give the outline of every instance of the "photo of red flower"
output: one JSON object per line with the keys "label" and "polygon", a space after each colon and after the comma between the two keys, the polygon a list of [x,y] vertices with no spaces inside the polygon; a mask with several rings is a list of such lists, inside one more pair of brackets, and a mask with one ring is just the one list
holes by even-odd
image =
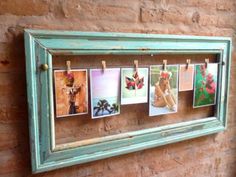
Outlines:
{"label": "photo of red flower", "polygon": [[134,68],[122,68],[121,73],[121,104],[124,105],[131,104],[146,103],[148,100],[148,68],[138,68],[137,72],[136,70],[135,72]]}
{"label": "photo of red flower", "polygon": [[138,72],[135,72],[132,77],[127,77],[126,75],[125,79],[126,77],[126,88],[130,90],[141,89],[144,85],[144,77],[139,77],[139,76]]}
{"label": "photo of red flower", "polygon": [[197,65],[195,65],[195,75],[194,94],[194,101],[193,106],[194,108],[199,107],[213,105],[215,104],[216,98],[217,84],[218,64],[214,63],[210,64],[208,64],[207,68],[205,64]]}

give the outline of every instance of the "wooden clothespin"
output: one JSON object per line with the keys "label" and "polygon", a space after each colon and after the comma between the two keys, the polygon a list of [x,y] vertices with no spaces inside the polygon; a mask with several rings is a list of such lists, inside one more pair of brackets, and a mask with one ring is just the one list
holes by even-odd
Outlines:
{"label": "wooden clothespin", "polygon": [[135,72],[139,71],[138,70],[138,60],[134,60],[134,64]]}
{"label": "wooden clothespin", "polygon": [[205,61],[205,68],[207,68],[209,63],[209,58],[206,58]]}
{"label": "wooden clothespin", "polygon": [[165,71],[166,70],[167,60],[163,60],[163,70]]}
{"label": "wooden clothespin", "polygon": [[106,67],[106,61],[104,60],[102,60],[102,67],[103,73],[105,71]]}
{"label": "wooden clothespin", "polygon": [[189,66],[191,62],[191,59],[187,59],[186,62],[186,68],[188,71]]}
{"label": "wooden clothespin", "polygon": [[67,60],[69,61],[66,61],[67,70],[67,74],[69,74],[71,71],[71,61]]}

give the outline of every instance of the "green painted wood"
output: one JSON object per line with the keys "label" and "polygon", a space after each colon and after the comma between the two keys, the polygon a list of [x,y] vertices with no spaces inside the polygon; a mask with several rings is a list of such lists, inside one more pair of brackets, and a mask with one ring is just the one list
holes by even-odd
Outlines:
{"label": "green painted wood", "polygon": [[[57,164],[48,162],[44,164],[47,168],[50,167],[50,169],[56,169],[60,167],[70,166],[79,162],[84,163],[106,158],[109,157],[120,155],[132,152],[143,150],[149,148],[153,148],[157,146],[160,146],[176,142],[207,135],[219,132],[224,130],[224,126],[220,125],[219,121],[215,120],[216,121],[208,121],[207,123],[199,124],[194,126],[190,126],[184,127],[183,125],[179,125],[182,127],[173,127],[172,131],[168,126],[166,131],[162,129],[154,134],[142,134],[138,137],[127,138],[122,140],[105,143],[104,145],[98,144],[91,147],[87,147],[80,148],[73,150],[65,150],[64,152],[60,152],[56,153],[54,157],[50,160],[52,162],[56,160]],[[107,147],[107,150],[103,151],[103,147]],[[93,152],[90,152],[91,149],[97,149]],[[143,140],[140,143],[137,139]],[[42,167],[42,171],[44,171],[44,167]],[[193,123],[188,122],[193,125]]]}
{"label": "green painted wood", "polygon": [[208,42],[226,40],[231,41],[231,37],[223,37],[203,36],[179,35],[153,34],[132,33],[127,33],[107,32],[92,32],[72,31],[66,31],[60,30],[62,31],[47,30],[43,30],[25,29],[25,32],[37,37],[37,39],[42,38],[46,38],[50,39],[61,38],[64,36],[64,38],[74,38],[78,37],[82,39],[105,39],[103,38],[114,40],[129,39],[133,40],[146,39],[154,40],[159,39],[170,40],[179,39],[193,41],[193,40],[200,41],[210,41]]}
{"label": "green painted wood", "polygon": [[[53,101],[53,99],[49,97],[53,94],[48,94],[54,92],[51,92],[51,88],[52,83],[49,82],[49,78],[51,77],[52,73],[52,67],[50,63],[50,60],[48,60],[48,55],[49,55],[45,48],[43,48],[39,45],[37,44],[35,48],[36,48],[36,57],[38,57],[37,69],[38,67],[37,76],[38,81],[37,81],[39,108],[38,114],[40,117],[39,121],[40,123],[39,133],[40,141],[40,151],[41,161],[42,163],[49,157],[50,153],[50,148],[47,147],[51,147],[51,126],[50,121],[51,113],[50,115],[51,109],[51,101]],[[45,71],[44,71],[40,68],[42,64],[47,64],[49,67],[46,73]]]}
{"label": "green painted wood", "polygon": [[[124,49],[129,50],[136,50],[141,51],[139,50],[158,49],[163,49],[167,50],[170,49],[178,50],[189,49],[193,49],[197,47],[198,45],[199,50],[203,50],[207,48],[212,49],[214,49],[217,45],[217,48],[225,48],[224,43],[220,43],[216,41],[211,43],[212,45],[211,44],[210,46],[208,42],[191,42],[186,41],[179,43],[177,42],[181,40],[175,40],[166,42],[161,40],[157,41],[144,40],[134,41],[125,41],[127,40],[119,41],[104,40],[102,41],[87,40],[73,39],[67,39],[69,40],[61,39],[39,39],[38,41],[44,46],[49,49],[63,49],[70,50],[80,48],[86,50],[110,50],[120,50]],[[61,45],[62,43],[66,43],[67,42],[70,44],[67,46]]]}
{"label": "green painted wood", "polygon": [[[76,164],[84,163],[105,158],[168,144],[214,133],[222,131],[226,128],[228,96],[229,92],[229,84],[231,53],[231,38],[224,37],[191,36],[169,35],[143,34],[127,33],[112,33],[90,32],[62,31],[32,30],[25,30],[25,45],[27,76],[28,103],[29,109],[30,138],[31,150],[32,171],[36,173],[51,170]],[[206,53],[217,54],[219,59],[219,82],[217,96],[217,104],[215,112],[215,117],[210,117],[199,120],[195,120],[181,123],[130,132],[124,134],[114,135],[108,138],[102,139],[97,143],[60,150],[56,149],[54,132],[53,93],[52,62],[52,55],[102,55],[107,54],[120,55],[131,54],[135,55],[146,54],[158,54],[161,53],[173,54],[186,53],[199,54]],[[40,65],[46,63],[50,67],[46,72],[39,69]],[[221,65],[223,61],[226,65]]]}
{"label": "green painted wood", "polygon": [[54,55],[61,55],[59,56],[68,55],[88,55],[89,52],[89,55],[105,55],[103,54],[111,55],[109,54],[116,55],[127,55],[131,54],[133,55],[150,54],[220,54],[221,52],[221,50],[216,50],[212,49],[212,50],[207,49],[201,50],[173,50],[167,49],[169,50],[155,50],[151,49],[147,50],[128,50],[124,49],[116,50],[73,50],[56,50],[52,49],[51,51],[50,49],[50,53]]}
{"label": "green painted wood", "polygon": [[30,141],[31,157],[32,171],[35,172],[39,169],[40,163],[41,165],[40,158],[39,131],[38,124],[39,124],[38,120],[39,118],[37,113],[38,113],[37,93],[37,89],[36,82],[37,79],[36,74],[36,64],[35,41],[33,37],[29,33],[25,33],[24,35],[25,41],[25,53],[27,61],[26,60],[27,88],[28,104],[29,124]]}
{"label": "green painted wood", "polygon": [[82,147],[74,148],[74,150],[70,150],[70,152],[66,153],[62,151],[55,152],[55,157],[53,154],[52,156],[52,160],[57,160],[66,158],[67,159],[74,156],[76,154],[78,157],[83,155],[84,154],[90,154],[87,158],[91,158],[91,154],[96,154],[101,152],[105,152],[110,150],[113,149],[121,148],[133,145],[139,144],[138,148],[142,147],[140,145],[142,142],[144,146],[145,144],[144,149],[148,143],[150,143],[165,139],[167,135],[171,139],[176,137],[184,136],[186,132],[191,132],[192,136],[193,134],[194,130],[196,134],[199,130],[205,129],[212,130],[212,128],[217,126],[218,128],[222,129],[223,127],[216,118],[212,117],[206,119],[190,121],[188,122],[184,122],[176,124],[170,125],[154,128],[145,129],[127,133],[127,138],[120,139],[116,139],[114,135],[114,139],[109,141]]}

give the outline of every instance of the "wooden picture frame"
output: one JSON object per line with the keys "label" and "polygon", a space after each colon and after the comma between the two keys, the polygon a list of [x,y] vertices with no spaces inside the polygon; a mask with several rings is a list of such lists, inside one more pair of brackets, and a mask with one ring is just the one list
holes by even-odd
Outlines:
{"label": "wooden picture frame", "polygon": [[[27,29],[25,32],[25,45],[26,61],[27,83],[31,152],[32,169],[33,173],[37,173],[77,164],[79,164],[146,149],[211,134],[225,130],[227,119],[227,107],[229,91],[230,66],[231,54],[231,38],[225,37],[183,36],[185,35],[166,35],[146,34],[124,33],[81,32],[71,31],[61,31],[33,30]],[[216,54],[219,62],[219,80],[215,113],[214,117],[207,117],[203,119],[195,120],[157,127],[91,139],[60,145],[55,144],[53,88],[53,78],[52,57],[54,54],[61,55],[118,55],[135,54],[133,55],[148,54],[206,54]]]}

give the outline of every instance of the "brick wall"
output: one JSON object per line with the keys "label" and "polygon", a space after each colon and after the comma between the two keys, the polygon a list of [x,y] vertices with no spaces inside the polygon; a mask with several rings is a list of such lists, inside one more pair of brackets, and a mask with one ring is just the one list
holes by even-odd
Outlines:
{"label": "brick wall", "polygon": [[26,98],[25,63],[23,33],[23,28],[46,29],[60,29],[69,30],[92,31],[131,32],[149,33],[172,34],[206,35],[213,36],[231,36],[235,42],[236,18],[236,2],[232,0],[122,0],[31,0],[0,0],[0,7],[0,126],[0,177],[27,177],[31,176],[44,177],[121,177],[185,177],[232,177],[236,176],[236,140],[235,136],[236,132],[236,110],[234,107],[236,103],[235,75],[236,73],[236,53],[233,49],[230,96],[228,129],[224,132],[218,134],[161,147],[121,156],[81,165],[74,166],[36,175],[31,175],[30,168],[27,107]]}

